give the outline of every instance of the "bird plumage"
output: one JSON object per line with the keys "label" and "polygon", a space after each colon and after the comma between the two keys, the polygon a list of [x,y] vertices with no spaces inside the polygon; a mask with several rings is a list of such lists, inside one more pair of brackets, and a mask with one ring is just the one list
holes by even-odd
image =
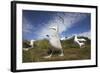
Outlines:
{"label": "bird plumage", "polygon": [[[62,48],[59,36],[57,30],[58,32],[58,27],[56,26],[54,27],[50,27],[51,33],[51,35],[49,35],[49,40],[51,45],[56,48],[61,49]],[[54,29],[55,29],[55,30],[54,31]],[[52,32],[52,30],[53,30],[53,31]]]}
{"label": "bird plumage", "polygon": [[[48,28],[51,30],[51,34],[50,35],[46,35],[49,39],[49,43],[50,43],[52,47],[55,47],[53,48],[57,50],[58,48],[61,52],[62,53],[58,56],[63,56],[63,52],[60,40],[58,33],[58,26],[56,26]],[[52,52],[49,56],[44,57],[44,58],[48,58],[52,56]],[[53,50],[52,49],[52,51],[53,51]]]}
{"label": "bird plumage", "polygon": [[74,42],[76,42],[80,47],[81,48],[84,44],[85,46],[84,41],[86,41],[86,40],[82,38],[78,38],[76,34],[74,38]]}
{"label": "bird plumage", "polygon": [[30,40],[30,45],[33,49],[34,45],[34,41],[36,40]]}
{"label": "bird plumage", "polygon": [[78,39],[78,41],[85,41],[87,40],[80,38],[82,39]]}

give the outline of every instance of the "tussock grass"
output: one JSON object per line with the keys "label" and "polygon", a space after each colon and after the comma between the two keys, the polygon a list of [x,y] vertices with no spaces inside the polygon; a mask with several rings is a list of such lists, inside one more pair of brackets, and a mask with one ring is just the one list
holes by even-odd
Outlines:
{"label": "tussock grass", "polygon": [[64,56],[62,57],[58,56],[58,54],[54,54],[51,58],[47,58],[47,59],[43,57],[48,55],[48,53],[47,52],[50,47],[51,49],[51,47],[48,41],[44,39],[45,40],[39,40],[35,42],[34,46],[35,47],[30,49],[27,51],[22,50],[24,51],[22,51],[23,63],[32,62],[39,62],[54,61],[64,61],[65,59],[65,61],[69,60],[67,61],[72,60],[82,60],[91,59],[91,44],[89,39],[87,39],[87,43],[86,41],[85,46],[82,47],[84,48],[79,48],[79,46],[74,43],[73,40],[73,39],[61,41],[63,48],[64,52]]}

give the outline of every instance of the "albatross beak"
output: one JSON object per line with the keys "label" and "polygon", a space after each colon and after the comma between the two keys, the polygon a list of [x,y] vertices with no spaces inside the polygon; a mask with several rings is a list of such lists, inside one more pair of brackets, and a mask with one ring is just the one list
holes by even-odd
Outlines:
{"label": "albatross beak", "polygon": [[49,37],[49,35],[45,35],[48,37]]}

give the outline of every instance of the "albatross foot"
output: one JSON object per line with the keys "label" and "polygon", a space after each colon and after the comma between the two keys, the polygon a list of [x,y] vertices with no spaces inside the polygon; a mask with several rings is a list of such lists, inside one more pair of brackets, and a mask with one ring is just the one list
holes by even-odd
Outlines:
{"label": "albatross foot", "polygon": [[58,55],[60,56],[64,56],[63,52],[62,54]]}
{"label": "albatross foot", "polygon": [[53,55],[51,55],[43,57],[44,58],[49,58]]}

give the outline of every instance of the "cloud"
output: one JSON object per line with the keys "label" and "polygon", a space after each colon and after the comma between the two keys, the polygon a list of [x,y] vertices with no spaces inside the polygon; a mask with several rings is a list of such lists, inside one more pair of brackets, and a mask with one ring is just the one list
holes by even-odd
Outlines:
{"label": "cloud", "polygon": [[87,37],[87,38],[91,39],[91,31],[86,31],[88,32],[84,32],[76,34],[72,34],[67,37],[68,38],[64,37],[61,37],[61,40],[67,39],[71,39],[74,35]]}
{"label": "cloud", "polygon": [[[55,26],[59,26],[59,34],[62,34],[62,32],[66,31],[76,25],[74,24],[77,23],[77,22],[82,20],[83,19],[88,15],[84,13],[67,12],[67,13],[60,12],[62,13],[58,12],[60,13],[55,13],[53,17],[52,15],[52,19],[48,20],[48,22],[46,23],[41,23],[41,27],[40,28],[36,27],[36,23],[34,26],[34,23],[32,23],[24,17],[23,18],[23,25],[22,30],[25,35],[29,35],[29,33],[32,33],[30,35],[34,36],[37,35],[36,37],[39,39],[43,38],[47,38],[46,37],[47,34],[51,34],[50,30],[49,32],[49,27]],[[85,32],[84,35],[86,34]]]}
{"label": "cloud", "polygon": [[[76,25],[74,25],[74,24],[79,21],[85,18],[87,15],[83,13],[72,13],[68,12],[70,13],[58,13],[55,15],[54,16],[52,20],[48,20],[50,21],[46,24],[47,25],[43,27],[45,28],[42,28],[40,33],[42,34],[40,35],[44,35],[49,33],[50,35],[50,31],[48,29],[49,27],[56,26],[58,25],[59,27],[59,34],[60,34],[65,31],[66,31],[70,28]],[[60,17],[59,18],[59,16],[60,16]]]}
{"label": "cloud", "polygon": [[33,28],[33,24],[32,26],[30,22],[29,24],[29,21],[25,18],[23,16],[23,22],[22,29],[23,33],[31,33],[33,31],[31,31]]}
{"label": "cloud", "polygon": [[[78,22],[79,21],[83,19],[86,17],[86,14],[81,14],[81,13],[64,13],[64,14],[57,14],[60,16],[64,19],[64,23],[60,23],[61,21],[60,19],[57,18],[56,20],[59,22],[57,24],[59,24],[59,33],[62,33],[64,31],[68,30],[70,28],[74,26],[75,26],[74,23]],[[59,23],[60,23],[60,24]]]}
{"label": "cloud", "polygon": [[90,31],[84,32],[77,34],[79,36],[89,37],[87,38],[91,39],[91,32]]}

